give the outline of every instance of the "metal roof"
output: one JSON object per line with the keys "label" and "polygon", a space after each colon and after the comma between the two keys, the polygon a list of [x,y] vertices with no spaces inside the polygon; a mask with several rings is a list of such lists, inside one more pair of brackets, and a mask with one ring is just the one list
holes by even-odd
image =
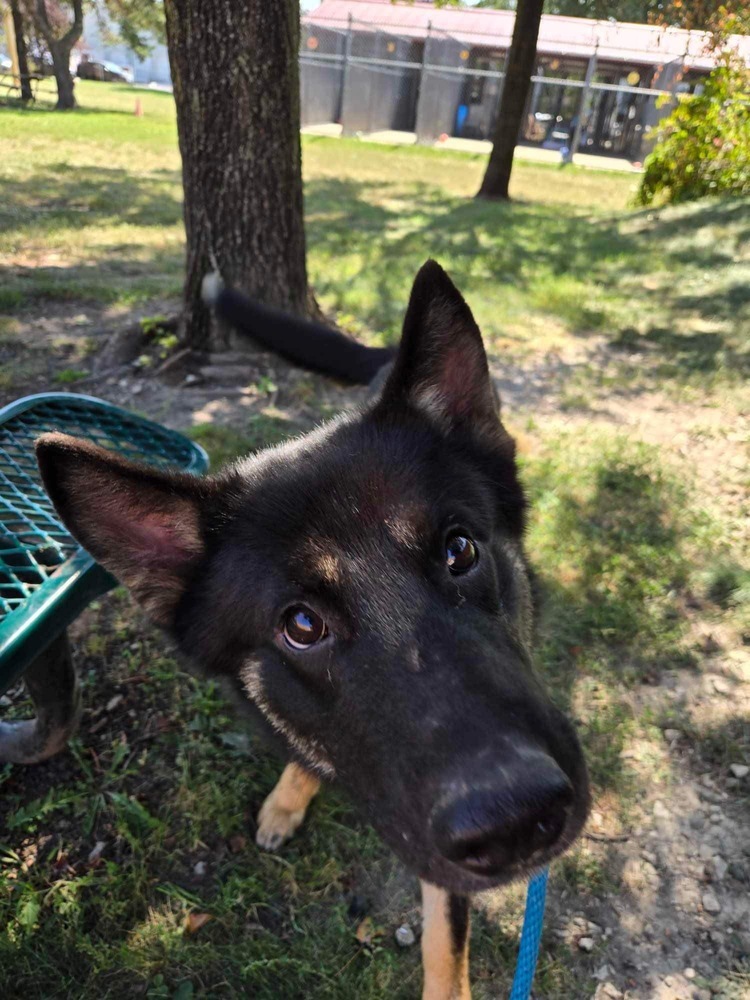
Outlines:
{"label": "metal roof", "polygon": [[[539,54],[587,58],[596,50],[601,60],[643,65],[661,65],[680,59],[687,68],[710,70],[715,61],[707,47],[708,36],[702,32],[668,27],[543,14],[537,48]],[[353,30],[370,30],[373,25],[398,35],[421,39],[426,38],[429,30],[445,32],[468,44],[502,48],[509,48],[516,13],[510,11],[445,7],[435,7],[431,2],[395,3],[390,0],[323,0],[319,7],[302,18],[304,24],[346,28],[351,15]],[[743,58],[750,62],[750,37],[733,36],[733,42]]]}

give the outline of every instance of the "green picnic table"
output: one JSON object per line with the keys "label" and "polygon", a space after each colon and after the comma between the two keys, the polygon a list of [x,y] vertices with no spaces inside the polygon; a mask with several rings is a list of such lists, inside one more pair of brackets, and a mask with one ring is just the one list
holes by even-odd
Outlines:
{"label": "green picnic table", "polygon": [[93,397],[69,393],[47,393],[25,397],[0,409],[0,696],[22,677],[37,713],[33,720],[0,721],[0,762],[31,763],[47,758],[62,749],[77,727],[81,709],[80,696],[66,629],[93,599],[115,586],[117,582],[73,539],[58,517],[42,485],[34,453],[34,440],[42,433],[54,430],[84,438],[134,461],[201,474],[208,469],[208,458],[203,448],[176,432]]}

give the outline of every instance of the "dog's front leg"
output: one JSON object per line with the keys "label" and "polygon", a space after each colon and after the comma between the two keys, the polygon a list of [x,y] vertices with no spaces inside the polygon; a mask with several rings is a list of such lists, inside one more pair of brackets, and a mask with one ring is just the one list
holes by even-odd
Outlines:
{"label": "dog's front leg", "polygon": [[268,850],[275,850],[291,837],[303,821],[307,807],[312,799],[320,788],[320,782],[318,778],[296,763],[290,763],[285,768],[278,782],[263,804],[258,815],[258,827],[256,835],[256,843],[261,847]]}
{"label": "dog's front leg", "polygon": [[421,880],[423,913],[422,954],[424,977],[424,986],[422,1000],[470,1000],[468,968],[469,918],[469,897],[455,895]]}

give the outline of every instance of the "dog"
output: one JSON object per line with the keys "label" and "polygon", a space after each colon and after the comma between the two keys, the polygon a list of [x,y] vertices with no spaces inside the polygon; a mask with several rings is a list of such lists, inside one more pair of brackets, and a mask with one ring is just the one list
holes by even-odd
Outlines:
{"label": "dog", "polygon": [[72,535],[119,579],[188,657],[232,686],[281,744],[289,762],[258,815],[257,843],[274,851],[298,828],[322,781],[341,785],[392,850],[422,881],[424,1000],[469,999],[468,943],[470,894],[529,876],[567,849],[581,831],[590,805],[587,769],[573,725],[552,703],[532,662],[532,596],[523,546],[526,504],[515,461],[515,444],[502,423],[480,332],[466,303],[441,267],[429,260],[416,275],[397,352],[365,347],[332,330],[265,309],[227,288],[212,296],[218,312],[295,361],[357,381],[381,377],[379,391],[368,404],[282,445],[260,451],[207,478],[152,470],[60,433],[44,434],[37,442],[38,462],[47,491]]}

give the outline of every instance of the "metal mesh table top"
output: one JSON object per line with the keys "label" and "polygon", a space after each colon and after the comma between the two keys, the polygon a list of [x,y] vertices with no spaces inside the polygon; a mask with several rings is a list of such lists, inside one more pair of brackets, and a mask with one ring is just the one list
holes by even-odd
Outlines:
{"label": "metal mesh table top", "polygon": [[73,394],[57,393],[25,398],[0,411],[0,623],[18,609],[80,548],[60,521],[42,485],[34,453],[34,441],[42,433],[55,430],[87,439],[126,458],[156,466],[178,468],[184,471],[203,472],[207,466],[207,457],[201,448],[180,434],[94,398]]}

